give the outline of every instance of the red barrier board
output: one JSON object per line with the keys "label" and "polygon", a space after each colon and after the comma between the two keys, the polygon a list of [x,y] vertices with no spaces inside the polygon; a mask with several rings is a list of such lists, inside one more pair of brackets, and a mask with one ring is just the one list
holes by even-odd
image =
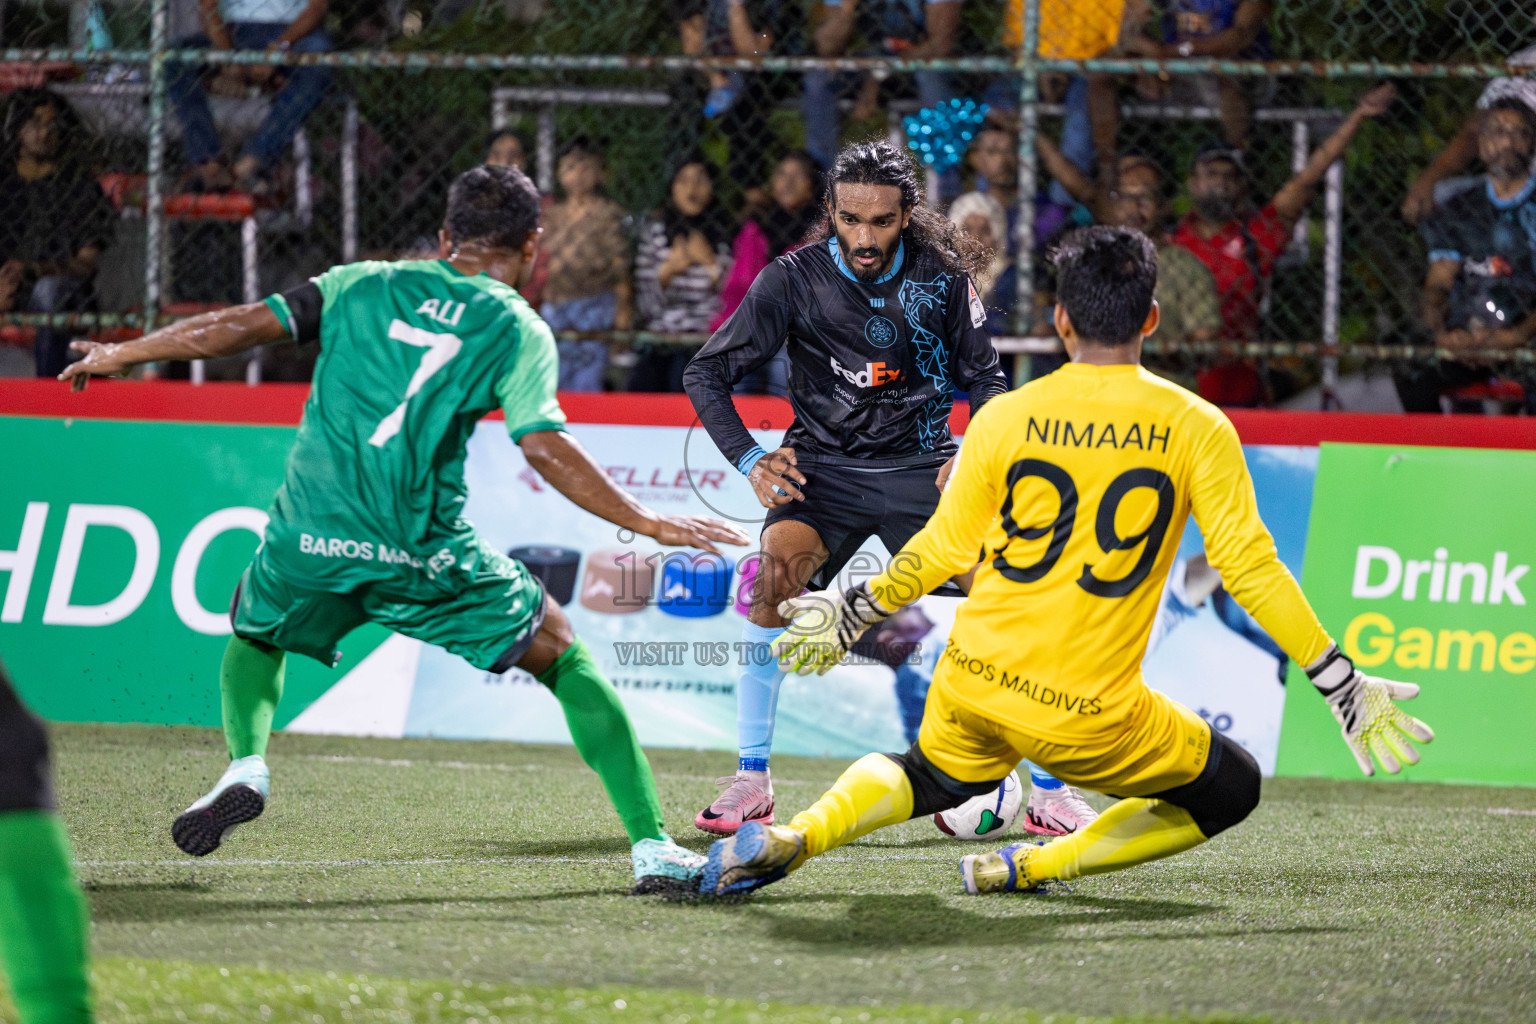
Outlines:
{"label": "red barrier board", "polygon": [[[71,393],[66,386],[49,380],[0,379],[0,415],[276,425],[297,425],[309,392],[308,384],[267,383],[254,388],[240,383],[212,383],[196,386],[183,382],[94,381],[84,393]],[[1536,450],[1536,418],[1305,412],[1234,409],[1227,411],[1244,444],[1313,446],[1323,442],[1373,443],[1421,446]],[[562,393],[559,398],[571,422],[587,423],[690,426],[697,421],[688,397],[678,394]],[[749,428],[784,429],[794,416],[786,399],[745,395],[734,400]],[[950,418],[953,429],[962,433],[970,418],[967,405],[958,402]]]}

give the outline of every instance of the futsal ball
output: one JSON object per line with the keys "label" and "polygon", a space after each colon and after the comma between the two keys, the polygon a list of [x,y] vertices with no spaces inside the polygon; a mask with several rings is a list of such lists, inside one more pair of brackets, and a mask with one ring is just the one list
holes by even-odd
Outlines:
{"label": "futsal ball", "polygon": [[1010,829],[1020,812],[1023,801],[1023,791],[1020,779],[1016,772],[1011,772],[995,790],[972,798],[954,808],[934,814],[933,819],[937,828],[946,835],[961,840],[982,840],[1002,835]]}

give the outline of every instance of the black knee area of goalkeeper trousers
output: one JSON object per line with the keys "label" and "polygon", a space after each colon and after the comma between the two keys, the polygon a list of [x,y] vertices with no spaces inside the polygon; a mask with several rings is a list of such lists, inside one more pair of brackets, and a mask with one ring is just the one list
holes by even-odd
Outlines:
{"label": "black knee area of goalkeeper trousers", "polygon": [[27,810],[54,810],[54,804],[49,765],[49,751],[47,734],[41,721],[28,711],[10,685],[4,671],[0,667],[0,813]]}
{"label": "black knee area of goalkeeper trousers", "polygon": [[1239,744],[1212,729],[1212,740],[1206,764],[1195,781],[1151,796],[1186,809],[1205,838],[1211,838],[1245,819],[1259,803],[1261,787],[1261,773],[1253,757]]}
{"label": "black knee area of goalkeeper trousers", "polygon": [[913,792],[912,818],[925,817],[954,807],[975,796],[992,792],[1001,784],[1001,779],[977,783],[958,780],[933,766],[923,754],[918,744],[914,742],[906,753],[883,755],[901,766],[909,781]]}

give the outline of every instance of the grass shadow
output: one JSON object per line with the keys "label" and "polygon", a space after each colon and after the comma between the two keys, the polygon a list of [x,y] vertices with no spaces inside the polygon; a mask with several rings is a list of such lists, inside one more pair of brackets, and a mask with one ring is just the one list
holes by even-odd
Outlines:
{"label": "grass shadow", "polygon": [[[510,908],[520,905],[614,896],[628,890],[604,889],[566,890],[530,894],[492,895],[438,894],[379,899],[370,897],[319,899],[299,897],[270,899],[208,898],[202,888],[140,885],[98,885],[86,887],[93,920],[104,923],[142,923],[212,919],[233,922],[279,914],[326,915],[421,907],[458,906],[462,907],[499,906]],[[343,923],[356,918],[345,916],[329,918],[326,923]]]}
{"label": "grass shadow", "polygon": [[[849,897],[797,896],[754,903],[749,911],[764,927],[767,938],[813,946],[837,946],[867,949],[964,946],[971,947],[1005,946],[1059,941],[1060,932],[1086,925],[1133,924],[1179,920],[1220,912],[1220,906],[1159,900],[1134,900],[1080,896],[1017,896],[1019,913],[1002,917],[977,914],[957,909],[937,894],[872,894]],[[787,904],[845,902],[848,911],[840,918],[773,913],[773,909]]]}

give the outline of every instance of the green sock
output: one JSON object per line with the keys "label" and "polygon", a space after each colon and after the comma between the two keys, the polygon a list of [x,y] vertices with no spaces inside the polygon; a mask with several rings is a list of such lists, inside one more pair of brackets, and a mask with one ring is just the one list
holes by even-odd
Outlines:
{"label": "green sock", "polygon": [[284,651],[264,648],[233,635],[227,646],[222,663],[220,681],[223,725],[231,760],[253,755],[265,756],[275,711],[283,691]]}
{"label": "green sock", "polygon": [[574,744],[583,759],[599,776],[628,833],[631,844],[645,838],[660,838],[663,834],[663,820],[651,770],[616,691],[598,670],[586,645],[579,638],[537,679],[552,691],[562,706]]}
{"label": "green sock", "polygon": [[63,827],[53,814],[41,810],[0,812],[0,964],[8,975],[12,997],[24,1024],[88,1024],[93,1020],[88,983],[87,912],[85,902],[72,873],[70,847]]}

